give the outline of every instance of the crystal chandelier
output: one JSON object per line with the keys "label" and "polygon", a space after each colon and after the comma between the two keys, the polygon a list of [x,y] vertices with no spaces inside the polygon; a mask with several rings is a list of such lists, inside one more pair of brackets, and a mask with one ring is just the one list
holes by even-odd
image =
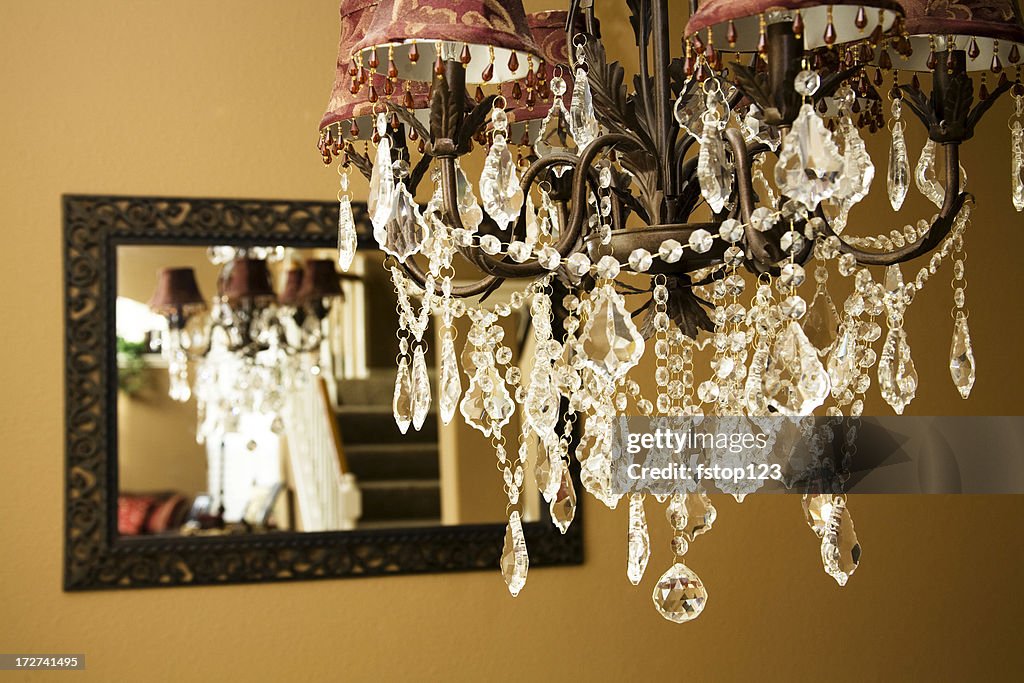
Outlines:
{"label": "crystal chandelier", "polygon": [[[1024,88],[1021,84],[1022,22],[1012,0],[966,2],[765,0],[692,2],[680,55],[672,56],[668,3],[627,1],[639,54],[639,73],[628,87],[622,65],[607,58],[592,0],[572,0],[568,11],[526,15],[520,3],[491,0],[343,0],[337,78],[317,146],[327,165],[337,158],[340,177],[339,262],[346,268],[357,244],[347,180],[352,167],[368,178],[373,231],[398,292],[402,326],[393,410],[400,429],[419,428],[433,399],[445,424],[459,416],[493,441],[510,510],[501,570],[513,596],[524,587],[529,564],[519,504],[531,440],[540,446],[535,478],[560,529],[571,524],[576,498],[568,466],[578,460],[583,488],[612,509],[623,496],[609,488],[612,423],[620,416],[852,416],[853,431],[872,384],[899,415],[918,393],[918,377],[903,319],[915,296],[947,260],[952,262],[953,324],[949,369],[954,386],[967,399],[976,378],[968,322],[965,239],[972,205],[958,151],[996,99],[1010,91],[1016,105],[1010,122],[1013,205],[1024,210]],[[711,528],[717,513],[698,482],[690,492],[664,496],[676,562],[655,582],[654,605],[669,621],[688,622],[705,608],[707,589],[682,559],[694,539]],[[936,205],[937,214],[871,237],[846,232],[852,208],[869,193],[876,174],[863,135],[885,135],[890,141],[884,188],[895,211],[914,187]],[[859,563],[860,549],[842,488],[803,495],[807,521],[819,539],[824,570],[843,586]],[[629,494],[627,577],[639,584],[650,556],[644,494]],[[536,352],[530,367],[514,367],[499,322],[519,307],[530,311]],[[424,362],[426,321],[433,314],[441,320],[438,388],[434,398]],[[904,134],[908,112],[925,124],[929,138],[913,167]],[[508,279],[526,283],[506,304],[488,305],[487,295]],[[634,368],[649,353],[656,366],[651,396],[642,389]],[[828,287],[835,274],[852,282],[853,292],[837,306]],[[457,353],[453,324],[460,317],[472,324],[463,353]],[[483,173],[471,179],[462,163],[472,154],[482,158]],[[424,209],[413,198],[424,181],[434,189]],[[517,435],[504,429],[518,410],[523,428]],[[711,356],[709,367],[697,362],[699,350]],[[706,207],[708,222],[692,219]]]}
{"label": "crystal chandelier", "polygon": [[[207,252],[211,262],[222,267],[217,282],[217,295],[208,307],[191,268],[165,268],[159,273],[157,287],[148,305],[168,321],[162,337],[161,351],[168,364],[170,398],[183,403],[195,396],[198,416],[197,442],[220,439],[224,434],[237,431],[242,415],[263,415],[276,435],[284,432],[283,412],[287,394],[321,370],[320,346],[327,334],[327,320],[333,305],[343,294],[333,259],[309,259],[301,266],[294,264],[287,269],[285,283],[279,295],[275,292],[268,263],[284,259],[284,249],[259,247],[248,248],[214,247]],[[197,363],[195,383],[189,384],[189,361]]]}

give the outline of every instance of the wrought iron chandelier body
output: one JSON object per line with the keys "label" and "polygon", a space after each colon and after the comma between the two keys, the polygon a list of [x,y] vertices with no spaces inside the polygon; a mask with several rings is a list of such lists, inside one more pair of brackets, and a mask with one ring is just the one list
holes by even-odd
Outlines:
{"label": "wrought iron chandelier body", "polygon": [[[860,415],[874,375],[883,398],[899,414],[914,398],[919,384],[902,318],[916,294],[947,259],[953,260],[954,324],[949,373],[964,399],[975,382],[975,363],[967,322],[964,238],[972,202],[958,152],[996,100],[1011,89],[1017,106],[1010,125],[1013,206],[1024,210],[1024,88],[1020,81],[1024,28],[1012,1],[968,2],[943,14],[926,2],[710,1],[692,5],[681,54],[673,55],[669,3],[628,0],[640,69],[629,89],[624,68],[607,57],[592,0],[572,0],[567,12],[525,16],[521,4],[476,0],[343,1],[337,80],[318,145],[326,163],[340,158],[339,260],[344,268],[356,248],[346,171],[353,165],[370,180],[369,211],[399,294],[402,331],[394,410],[400,428],[417,427],[431,399],[422,359],[427,315],[441,315],[440,414],[446,424],[458,410],[469,424],[493,439],[511,510],[502,571],[513,595],[523,587],[528,566],[519,505],[530,440],[538,442],[537,481],[560,528],[570,524],[576,500],[567,466],[575,453],[587,491],[612,508],[624,495],[609,484],[612,424],[619,416],[762,416]],[[707,597],[702,582],[681,560],[693,539],[710,528],[717,514],[699,481],[691,489],[666,496],[676,562],[655,584],[654,605],[669,620],[685,622],[700,614]],[[860,132],[892,131],[885,190],[897,211],[913,185],[937,206],[935,216],[871,238],[846,234],[851,209],[869,193],[876,170]],[[844,585],[859,563],[860,549],[842,490],[843,472],[834,472],[827,487],[809,491],[802,502],[828,574]],[[511,367],[497,322],[512,309],[529,305],[538,352],[532,368]],[[650,558],[643,493],[629,493],[628,577],[638,584]],[[904,105],[925,125],[930,139],[911,170],[904,132]],[[656,400],[649,400],[631,372],[654,340]],[[854,293],[837,309],[826,286],[831,265],[854,282]],[[453,321],[466,315],[472,323],[461,365],[470,382],[465,391],[454,347]],[[487,149],[477,197],[459,161],[480,147]],[[507,280],[530,283],[506,305],[486,306],[486,297]],[[516,408],[522,414],[519,455],[506,452],[504,429]],[[706,348],[712,355],[709,379],[696,380],[693,353]],[[480,272],[475,282],[455,281],[454,255]],[[418,185],[429,177],[435,190],[424,211],[412,200]],[[928,260],[907,282],[900,266],[924,257]],[[931,73],[931,94],[921,85],[915,70]],[[857,425],[845,422],[846,455]],[[430,78],[429,106],[416,78]],[[799,292],[805,282],[815,288],[809,303]],[[812,444],[835,436],[827,424]],[[580,444],[571,439],[575,423],[583,425]],[[970,71],[982,73],[977,90]],[[711,220],[694,220],[706,208]],[[885,268],[877,282],[871,268]]]}

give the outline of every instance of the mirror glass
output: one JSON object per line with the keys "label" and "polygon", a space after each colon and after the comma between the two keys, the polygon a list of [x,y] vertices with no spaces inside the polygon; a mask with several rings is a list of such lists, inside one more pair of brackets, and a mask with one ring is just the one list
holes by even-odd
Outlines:
{"label": "mirror glass", "polygon": [[[506,500],[490,442],[457,417],[445,426],[437,414],[436,349],[433,324],[425,333],[427,374],[434,399],[420,429],[400,430],[393,415],[399,345],[397,301],[381,251],[360,250],[347,274],[336,270],[334,250],[302,250],[274,244],[258,247],[121,245],[116,248],[118,531],[121,536],[254,534],[491,523],[504,523]],[[530,353],[528,320],[509,316],[504,341],[517,353]],[[541,499],[524,503],[527,521],[539,519]],[[506,433],[520,433],[512,423]]]}

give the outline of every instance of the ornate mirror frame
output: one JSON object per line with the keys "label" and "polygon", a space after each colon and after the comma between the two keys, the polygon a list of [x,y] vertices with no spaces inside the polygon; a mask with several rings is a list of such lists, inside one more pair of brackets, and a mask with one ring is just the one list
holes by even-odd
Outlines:
{"label": "ornate mirror frame", "polygon": [[[65,413],[66,435],[64,590],[71,591],[116,588],[224,584],[469,570],[497,570],[506,527],[502,523],[424,528],[308,533],[287,532],[244,536],[148,538],[121,538],[117,532],[118,465],[115,319],[116,249],[119,245],[223,245],[244,246],[280,244],[302,248],[335,247],[338,215],[336,202],[67,195],[63,197],[65,341]],[[546,517],[524,525],[532,567],[583,563],[582,504],[578,503],[575,521],[563,536]],[[364,205],[355,207],[361,248],[374,245]],[[579,490],[578,471],[573,473]]]}

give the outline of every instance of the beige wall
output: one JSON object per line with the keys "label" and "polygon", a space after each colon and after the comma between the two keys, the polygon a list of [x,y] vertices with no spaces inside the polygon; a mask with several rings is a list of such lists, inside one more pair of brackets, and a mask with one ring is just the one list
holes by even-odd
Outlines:
{"label": "beige wall", "polygon": [[[714,680],[741,675],[760,678],[827,676],[830,680],[991,677],[1021,668],[1021,497],[869,497],[851,502],[865,554],[861,569],[843,591],[821,572],[815,538],[805,526],[795,498],[752,499],[741,506],[720,500],[717,529],[694,545],[688,561],[710,586],[710,607],[697,623],[679,627],[660,620],[650,605],[651,582],[670,560],[661,514],[650,509],[655,548],[649,575],[638,590],[624,580],[626,518],[587,501],[587,563],[579,568],[536,570],[518,600],[510,599],[497,572],[308,583],[75,594],[62,594],[62,351],[60,193],[71,192],[331,199],[335,194],[336,173],[322,169],[314,149],[316,124],[330,88],[336,33],[336,0],[240,0],[160,2],[8,0],[0,4],[0,136],[4,258],[0,414],[0,651],[86,652],[89,680],[336,680],[593,678]],[[949,289],[941,279],[920,298],[907,324],[925,389],[912,412],[1021,414],[1019,263],[1024,231],[1008,200],[1007,102],[1002,102],[964,156],[981,203],[970,241],[971,322],[981,372],[971,403],[956,398],[947,375]],[[605,26],[616,48],[629,43],[625,18],[606,14]]]}

